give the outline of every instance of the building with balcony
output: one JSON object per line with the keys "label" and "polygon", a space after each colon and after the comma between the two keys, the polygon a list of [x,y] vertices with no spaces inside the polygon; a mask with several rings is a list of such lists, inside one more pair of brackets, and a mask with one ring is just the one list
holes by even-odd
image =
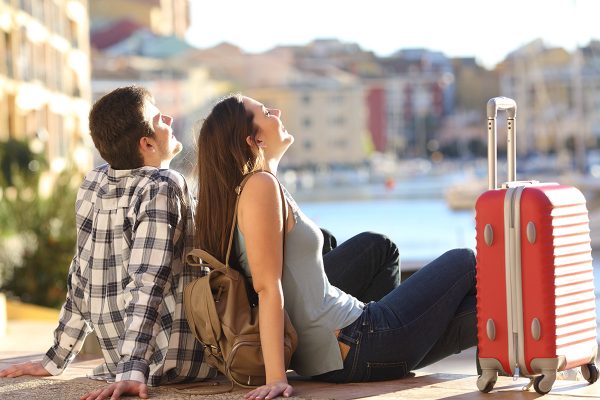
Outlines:
{"label": "building with balcony", "polygon": [[518,106],[518,120],[517,151],[521,155],[533,152],[555,152],[562,153],[566,151],[568,142],[583,135],[589,136],[582,121],[582,102],[581,69],[576,67],[576,58],[563,48],[548,47],[542,40],[536,40],[512,52],[498,67],[500,82],[500,94],[515,99]]}
{"label": "building with balcony", "polygon": [[34,140],[45,145],[39,146],[55,170],[61,170],[67,160],[72,160],[83,172],[91,166],[91,140],[88,134],[88,117],[90,102],[89,21],[87,0],[0,0],[0,94],[0,140],[13,139]]}
{"label": "building with balcony", "polygon": [[95,1],[90,1],[90,14],[92,21],[92,28],[95,29],[120,20],[126,19],[142,27],[146,28],[157,35],[166,36],[174,36],[183,39],[190,25],[189,8],[189,0],[97,0]]}
{"label": "building with balcony", "polygon": [[452,63],[444,54],[423,49],[408,49],[399,51],[390,57],[379,59],[384,71],[386,96],[385,100],[387,116],[387,141],[390,149],[399,156],[426,157],[431,149],[431,143],[437,139],[439,129],[445,117],[454,111],[456,85]]}

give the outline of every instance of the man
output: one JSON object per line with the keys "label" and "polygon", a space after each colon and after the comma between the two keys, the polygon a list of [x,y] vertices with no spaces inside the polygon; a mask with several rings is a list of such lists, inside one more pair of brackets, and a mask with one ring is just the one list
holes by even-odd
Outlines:
{"label": "man", "polygon": [[94,143],[100,154],[108,163],[95,169],[86,176],[79,190],[76,203],[77,223],[77,249],[69,270],[67,299],[61,311],[53,345],[41,361],[15,365],[0,372],[0,377],[14,377],[22,375],[46,376],[60,374],[78,353],[87,334],[93,330],[98,337],[105,363],[95,369],[92,378],[115,382],[89,394],[83,398],[116,398],[125,393],[147,398],[147,384],[152,385],[204,378],[215,373],[202,360],[202,348],[191,334],[182,310],[182,294],[184,285],[204,273],[185,264],[184,258],[193,242],[193,201],[183,176],[169,168],[170,161],[181,151],[182,146],[172,133],[172,118],[162,114],[154,104],[150,93],[144,88],[132,86],[117,89],[98,100],[90,111],[90,130]]}

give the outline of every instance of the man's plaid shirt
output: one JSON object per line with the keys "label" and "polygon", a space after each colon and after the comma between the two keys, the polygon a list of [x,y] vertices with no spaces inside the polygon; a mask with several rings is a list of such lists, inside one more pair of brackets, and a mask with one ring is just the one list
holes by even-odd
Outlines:
{"label": "man's plaid shirt", "polygon": [[105,362],[94,370],[94,378],[141,381],[152,385],[207,377],[214,373],[202,360],[202,349],[191,333],[182,310],[183,289],[186,284],[205,272],[185,264],[185,256],[193,242],[193,201],[183,177],[173,170],[146,167],[130,170],[115,170],[104,164],[89,173],[79,189],[76,204],[77,228],[77,249],[69,270],[67,299],[62,308],[53,346],[46,354],[42,362],[45,368],[54,375],[61,373],[80,350],[86,335],[93,330],[99,339]]}

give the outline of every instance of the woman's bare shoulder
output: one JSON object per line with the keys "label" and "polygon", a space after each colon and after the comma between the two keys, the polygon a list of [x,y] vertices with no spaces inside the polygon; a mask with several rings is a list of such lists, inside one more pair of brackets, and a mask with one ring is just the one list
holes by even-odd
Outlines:
{"label": "woman's bare shoulder", "polygon": [[276,178],[272,174],[265,172],[259,172],[254,174],[249,178],[244,187],[242,193],[242,199],[262,200],[265,201],[279,196],[279,184]]}

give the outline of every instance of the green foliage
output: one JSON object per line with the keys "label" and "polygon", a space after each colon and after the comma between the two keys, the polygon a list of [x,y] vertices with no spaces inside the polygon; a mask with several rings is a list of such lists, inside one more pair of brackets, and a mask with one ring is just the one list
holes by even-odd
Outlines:
{"label": "green foliage", "polygon": [[10,139],[0,145],[0,181],[3,187],[15,186],[20,180],[29,185],[34,184],[37,180],[40,162],[43,161],[42,157],[32,152],[26,142]]}
{"label": "green foliage", "polygon": [[[65,300],[67,271],[75,249],[76,237],[74,207],[78,177],[66,171],[55,177],[41,170],[38,166],[46,164],[40,157],[31,152],[25,143],[12,140],[8,142],[0,142],[1,189],[3,194],[0,208],[0,282],[4,291],[26,302],[46,306],[59,307]],[[47,179],[51,181],[49,192],[44,196],[40,195],[40,182]]]}

